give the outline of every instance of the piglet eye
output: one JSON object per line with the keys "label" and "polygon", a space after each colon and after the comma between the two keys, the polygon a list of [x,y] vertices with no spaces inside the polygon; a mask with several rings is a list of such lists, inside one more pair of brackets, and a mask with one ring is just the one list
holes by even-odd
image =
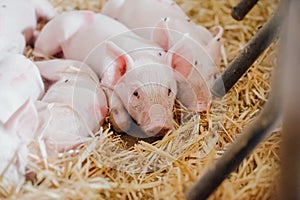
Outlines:
{"label": "piglet eye", "polygon": [[168,96],[170,96],[171,92],[172,92],[170,88],[168,90]]}
{"label": "piglet eye", "polygon": [[138,98],[139,98],[139,94],[137,90],[136,89],[133,93],[134,96]]}

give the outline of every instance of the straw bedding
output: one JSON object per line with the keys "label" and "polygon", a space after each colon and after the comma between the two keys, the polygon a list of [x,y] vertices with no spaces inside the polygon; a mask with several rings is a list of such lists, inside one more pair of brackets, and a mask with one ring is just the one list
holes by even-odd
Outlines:
{"label": "straw bedding", "polygon": [[[258,114],[267,100],[273,67],[276,62],[276,44],[273,44],[255,63],[248,72],[222,100],[215,101],[211,110],[198,116],[192,115],[179,106],[175,109],[174,113],[181,113],[182,122],[177,131],[157,141],[143,141],[127,136],[114,133],[108,123],[92,138],[77,151],[72,151],[62,154],[57,158],[40,159],[30,156],[29,170],[37,174],[33,181],[28,181],[16,192],[3,181],[0,186],[0,198],[25,199],[163,199],[184,199],[185,192],[214,161],[223,154],[228,144],[233,142],[238,135]],[[225,28],[224,41],[223,62],[220,71],[224,70],[228,64],[254,34],[266,21],[274,11],[277,5],[277,0],[260,1],[241,23],[234,20],[230,17],[231,8],[239,1],[235,0],[209,0],[187,1],[180,0],[176,1],[194,21],[210,29],[218,23]],[[235,172],[231,174],[215,192],[210,199],[274,199],[277,188],[276,184],[278,173],[279,163],[278,152],[280,140],[280,128],[278,128],[245,160]],[[50,0],[59,12],[80,9],[99,11],[105,0]],[[27,56],[34,59],[32,50],[29,46],[26,51]],[[34,142],[32,145],[41,145]]]}

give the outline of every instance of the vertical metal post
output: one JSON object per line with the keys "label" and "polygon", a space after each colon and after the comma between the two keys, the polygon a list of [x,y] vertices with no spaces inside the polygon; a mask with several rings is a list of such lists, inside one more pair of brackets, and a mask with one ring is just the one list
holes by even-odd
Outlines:
{"label": "vertical metal post", "polygon": [[285,71],[282,77],[284,88],[283,86],[284,106],[284,114],[282,138],[281,155],[281,175],[280,179],[281,187],[281,199],[291,199],[295,200],[300,199],[300,81],[299,77],[300,73],[300,39],[299,41],[300,33],[300,0],[290,0],[290,4],[284,31],[284,37],[282,38],[280,56],[281,65]]}

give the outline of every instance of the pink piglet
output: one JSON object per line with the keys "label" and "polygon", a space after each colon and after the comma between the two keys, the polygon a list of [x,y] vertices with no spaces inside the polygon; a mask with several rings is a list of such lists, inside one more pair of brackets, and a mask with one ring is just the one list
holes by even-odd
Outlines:
{"label": "pink piglet", "polygon": [[83,63],[78,61],[54,59],[55,60],[41,61],[36,63],[41,73],[42,77],[51,83],[48,89],[40,102],[37,102],[38,111],[41,121],[39,132],[52,152],[61,152],[71,148],[87,139],[93,132],[97,131],[99,127],[103,122],[108,112],[107,101],[104,91],[100,87],[99,81],[96,75],[88,66]]}
{"label": "pink piglet", "polygon": [[[179,73],[177,77],[178,85],[178,92],[177,97],[184,104],[191,109],[198,111],[207,110],[212,99],[210,91],[214,78],[221,61],[221,52],[223,28],[219,26],[214,27],[215,33],[214,37],[204,26],[195,24],[181,9],[173,0],[109,0],[103,7],[101,12],[123,23],[130,28],[137,34],[144,38],[149,39],[158,44],[166,51],[171,51],[181,57],[181,62],[176,62],[176,66],[172,65],[175,69]],[[173,51],[178,45],[182,46],[181,51]],[[178,70],[179,65],[185,65]]]}
{"label": "pink piglet", "polygon": [[24,48],[26,43],[34,37],[34,32],[36,29],[38,19],[42,18],[48,20],[54,17],[55,13],[54,9],[50,3],[46,0],[0,0],[0,51],[3,51],[17,53],[23,53]]}

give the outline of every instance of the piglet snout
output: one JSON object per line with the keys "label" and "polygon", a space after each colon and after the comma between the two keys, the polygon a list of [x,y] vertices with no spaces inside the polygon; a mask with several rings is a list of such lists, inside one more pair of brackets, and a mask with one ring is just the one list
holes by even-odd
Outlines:
{"label": "piglet snout", "polygon": [[165,111],[164,107],[160,104],[155,104],[151,106],[149,110],[149,113],[151,120],[155,121],[157,118],[158,117],[163,117],[164,119],[165,115]]}
{"label": "piglet snout", "polygon": [[148,126],[146,127],[145,131],[148,136],[160,136],[164,135],[173,128],[167,123],[166,113],[165,109],[162,105],[158,104],[155,104],[150,107],[149,112],[150,122]]}

